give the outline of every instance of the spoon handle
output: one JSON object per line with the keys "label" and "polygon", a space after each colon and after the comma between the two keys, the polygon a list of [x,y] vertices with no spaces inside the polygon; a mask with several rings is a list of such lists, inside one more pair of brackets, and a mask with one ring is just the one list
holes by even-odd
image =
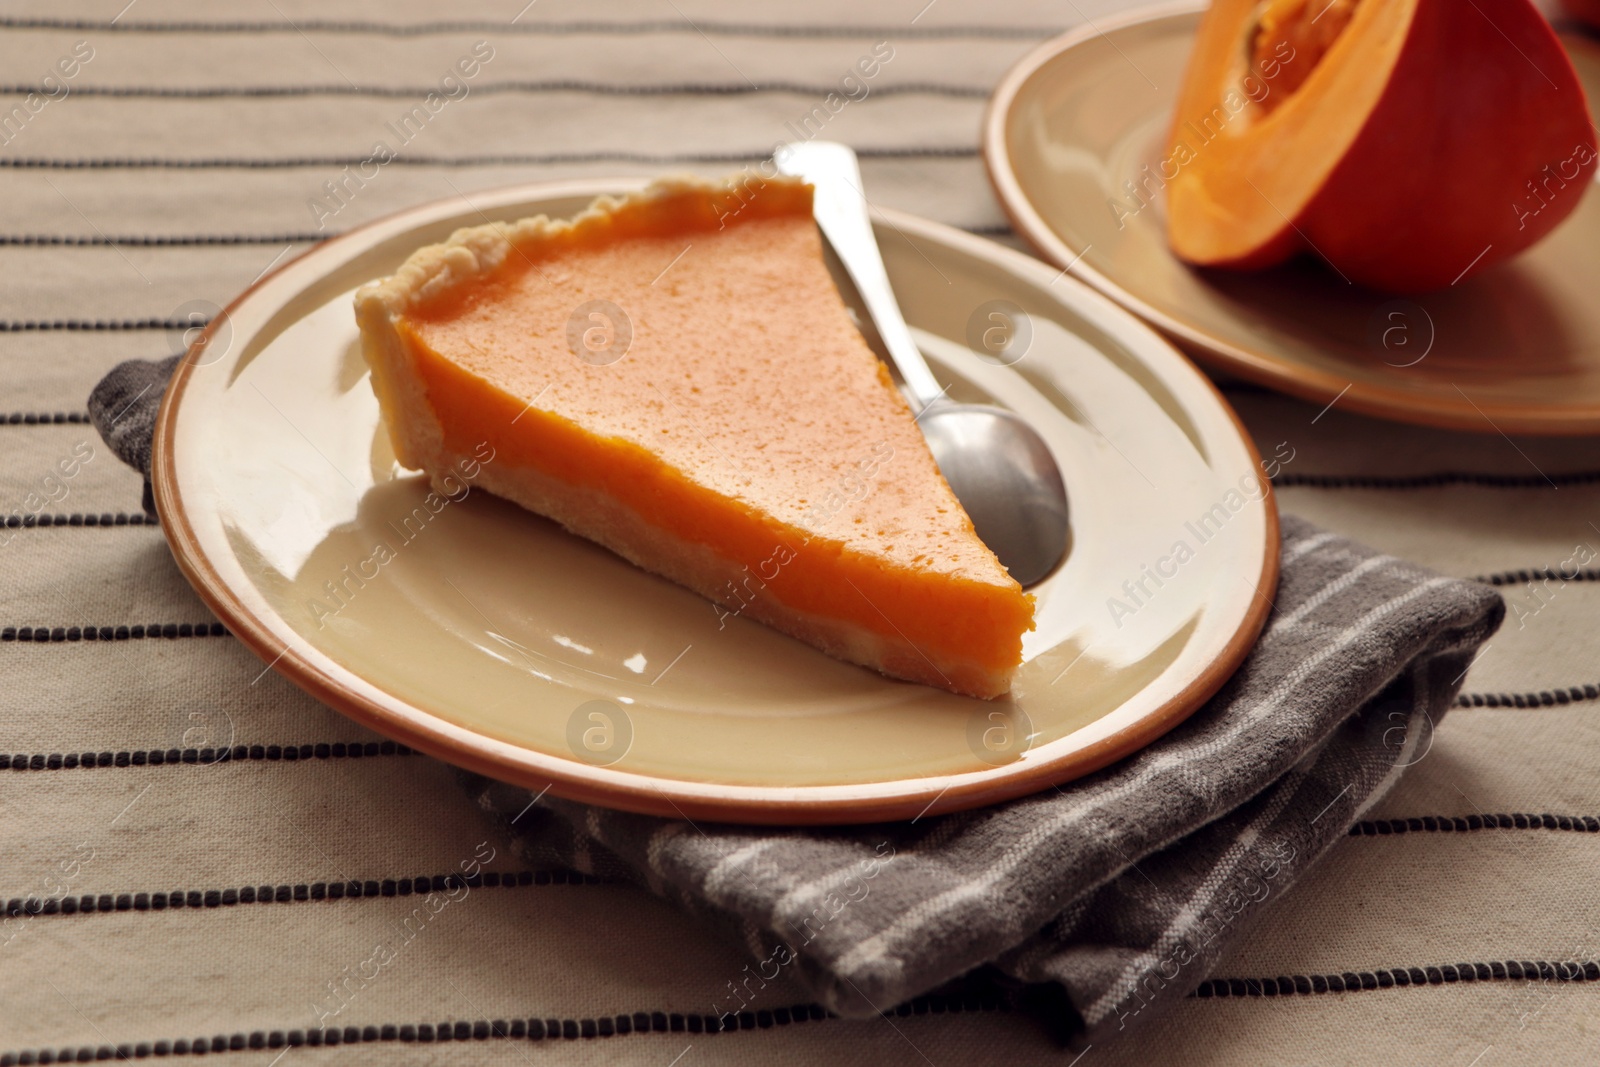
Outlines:
{"label": "spoon handle", "polygon": [[856,155],[849,146],[835,142],[814,141],[789,144],[778,149],[774,158],[780,173],[804,179],[814,187],[814,218],[855,285],[889,353],[913,397],[918,413],[941,397],[944,392],[925,361],[901,313],[888,278],[870,220]]}

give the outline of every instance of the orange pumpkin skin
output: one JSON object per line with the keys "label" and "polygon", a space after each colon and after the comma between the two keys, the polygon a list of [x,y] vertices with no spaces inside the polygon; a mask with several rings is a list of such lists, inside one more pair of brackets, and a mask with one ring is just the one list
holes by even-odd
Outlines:
{"label": "orange pumpkin skin", "polygon": [[[1169,235],[1179,256],[1201,266],[1252,269],[1274,265],[1302,252],[1316,253],[1349,282],[1385,291],[1420,292],[1445,287],[1516,254],[1543,237],[1576,208],[1596,167],[1595,139],[1584,94],[1570,61],[1550,27],[1528,0],[1364,0],[1352,22],[1294,96],[1232,135],[1204,145],[1198,165],[1178,173],[1169,186]],[[1324,122],[1333,134],[1324,159],[1276,158],[1260,143],[1237,156],[1242,166],[1302,168],[1304,184],[1262,174],[1221,177],[1240,145],[1254,137],[1272,143],[1274,121],[1299,128],[1298,153],[1313,157],[1321,147],[1308,134]],[[1367,114],[1327,117],[1345,101],[1329,92],[1349,88],[1370,77]],[[1218,0],[1206,18],[1247,18],[1250,5],[1239,0]],[[1224,219],[1255,219],[1248,240],[1229,248]],[[1197,51],[1188,77],[1212,78],[1225,66]],[[1209,88],[1185,82],[1184,105],[1207,99]],[[1194,205],[1206,201],[1209,219],[1197,219]],[[1368,60],[1375,58],[1369,74],[1351,66]],[[1210,37],[1213,48],[1230,36],[1221,31]],[[1269,183],[1277,195],[1269,200],[1260,185]],[[1369,5],[1393,5],[1386,12],[1369,11]]]}

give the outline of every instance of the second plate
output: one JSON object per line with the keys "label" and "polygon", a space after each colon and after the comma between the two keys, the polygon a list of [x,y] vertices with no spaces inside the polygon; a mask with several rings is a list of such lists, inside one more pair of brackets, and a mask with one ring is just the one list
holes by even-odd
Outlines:
{"label": "second plate", "polygon": [[[1512,260],[1437,293],[1398,299],[1351,286],[1310,260],[1255,274],[1194,270],[1176,259],[1168,247],[1158,170],[1177,92],[1203,8],[1190,4],[1137,13],[1117,23],[1105,21],[1047,42],[1021,61],[998,86],[985,121],[984,154],[999,198],[1018,231],[1048,258],[1156,325],[1209,365],[1312,401],[1410,422],[1483,432],[1600,434],[1600,305],[1593,292],[1600,275],[1600,196],[1591,191],[1575,213],[1542,242]],[[1580,32],[1561,34],[1592,102],[1600,98],[1600,43]]]}

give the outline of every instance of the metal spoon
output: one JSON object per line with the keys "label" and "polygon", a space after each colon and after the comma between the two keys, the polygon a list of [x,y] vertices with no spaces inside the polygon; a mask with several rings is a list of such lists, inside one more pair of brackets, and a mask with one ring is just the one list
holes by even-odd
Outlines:
{"label": "metal spoon", "polygon": [[855,286],[909,392],[921,428],[940,469],[975,526],[977,534],[1021,585],[1031,586],[1050,574],[1066,552],[1068,533],[1068,501],[1060,472],[1046,443],[1026,422],[1000,407],[951,402],[929,368],[897,305],[870,222],[855,152],[844,144],[815,141],[783,145],[773,157],[780,173],[802,178],[815,187],[814,217]]}

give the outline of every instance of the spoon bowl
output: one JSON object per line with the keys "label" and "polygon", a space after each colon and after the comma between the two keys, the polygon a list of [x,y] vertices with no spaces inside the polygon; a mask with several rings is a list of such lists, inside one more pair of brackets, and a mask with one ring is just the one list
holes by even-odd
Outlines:
{"label": "spoon bowl", "polygon": [[889,355],[898,370],[936,462],[981,539],[1021,586],[1032,586],[1053,572],[1067,552],[1069,533],[1068,499],[1058,465],[1043,438],[1022,419],[1002,408],[949,402],[915,341],[895,299],[872,228],[856,155],[846,144],[812,141],[781,146],[774,158],[780,172],[802,178],[814,187],[814,217],[854,285]]}
{"label": "spoon bowl", "polygon": [[1069,535],[1069,513],[1065,488],[1053,457],[1038,432],[1013,413],[995,406],[937,402],[924,410],[917,421],[945,478],[973,522],[976,533],[1021,585],[1029,588],[1052,573],[1065,554]]}

